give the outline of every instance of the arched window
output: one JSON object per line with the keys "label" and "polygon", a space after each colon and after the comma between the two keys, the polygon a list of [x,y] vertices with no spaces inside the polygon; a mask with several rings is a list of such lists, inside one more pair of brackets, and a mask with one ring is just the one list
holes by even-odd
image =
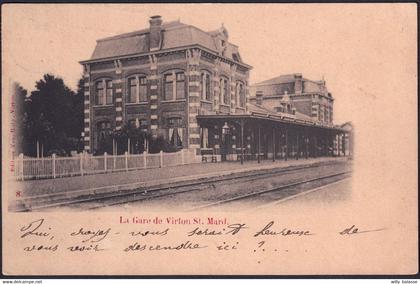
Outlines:
{"label": "arched window", "polygon": [[97,81],[95,84],[95,104],[98,105],[109,105],[113,104],[112,82],[112,80],[108,80],[102,79],[104,80]]}
{"label": "arched window", "polygon": [[112,85],[112,80],[107,80],[105,81],[106,91],[106,104],[109,105],[113,104],[113,100]]}
{"label": "arched window", "polygon": [[244,108],[245,106],[245,89],[244,84],[240,81],[238,81],[236,85],[236,102],[239,107]]}
{"label": "arched window", "polygon": [[103,81],[97,81],[95,85],[95,104],[98,105],[103,105],[104,103],[104,88]]}
{"label": "arched window", "polygon": [[203,100],[210,101],[211,99],[210,87],[211,81],[210,77],[211,78],[209,73],[204,71],[204,72],[201,73],[201,93],[201,97]]}
{"label": "arched window", "polygon": [[137,78],[133,77],[135,78],[129,78],[128,81],[128,98],[127,102],[129,103],[133,103],[137,102]]}
{"label": "arched window", "polygon": [[221,99],[220,101],[225,105],[230,105],[229,101],[229,97],[228,88],[229,87],[227,78],[221,78],[220,81],[220,93]]}
{"label": "arched window", "polygon": [[147,101],[147,81],[146,77],[137,75],[128,79],[128,100],[126,100],[130,103],[134,103],[145,102]]}
{"label": "arched window", "polygon": [[236,91],[235,89],[233,93],[231,92],[230,91],[231,98],[230,103],[231,101],[231,107],[235,107],[236,104],[237,106],[238,97]]}
{"label": "arched window", "polygon": [[170,72],[169,72],[164,75],[164,100],[169,101],[173,100],[184,99],[185,97],[185,90],[186,92],[185,83],[185,76],[183,71],[180,72],[174,71]]}
{"label": "arched window", "polygon": [[179,72],[177,73],[176,74],[176,99],[184,99],[185,97],[185,77],[183,72]]}
{"label": "arched window", "polygon": [[164,77],[164,100],[173,100],[173,92],[174,94],[173,85],[173,75],[171,72],[170,74],[166,74]]}

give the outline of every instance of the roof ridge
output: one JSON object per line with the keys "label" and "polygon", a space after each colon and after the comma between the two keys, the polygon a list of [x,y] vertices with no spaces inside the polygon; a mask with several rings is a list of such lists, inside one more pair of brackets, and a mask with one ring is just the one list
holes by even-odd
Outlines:
{"label": "roof ridge", "polygon": [[[253,86],[270,85],[275,85],[280,83],[274,81],[283,78],[285,78],[293,76],[296,74],[301,74],[299,73],[290,73],[288,74],[283,74],[260,82],[253,84]],[[319,85],[323,83],[321,82],[324,80],[314,80],[303,77],[302,76],[302,81],[305,81],[314,83]],[[290,82],[295,81],[290,78],[290,79]],[[280,82],[283,83],[288,83],[286,82]],[[294,77],[293,78],[294,80]]]}
{"label": "roof ridge", "polygon": [[273,84],[278,84],[276,83],[272,83],[272,81],[282,78],[291,77],[292,75],[294,80],[294,75],[297,73],[292,73],[290,74],[284,74],[276,76],[271,78],[254,84],[255,85],[263,85],[268,84],[266,85]]}
{"label": "roof ridge", "polygon": [[[115,35],[97,40],[95,49],[89,60],[93,60],[143,53],[150,51],[149,45],[150,35],[150,28]],[[161,39],[162,43],[161,50],[182,47],[187,47],[193,45],[197,45],[209,50],[217,54],[220,53],[219,45],[209,33],[200,28],[190,24],[183,23],[179,20],[176,21],[164,22],[161,27],[163,35]],[[237,63],[246,65],[243,61],[238,59],[240,57],[238,47],[231,42],[227,42],[227,48],[222,56]]]}
{"label": "roof ridge", "polygon": [[[104,41],[119,39],[133,36],[146,34],[150,32],[150,28],[143,28],[145,29],[138,30],[131,32],[120,34],[103,38],[97,40],[97,42]],[[188,25],[183,23],[178,20],[176,20],[174,21],[166,22],[162,23],[161,27],[163,28],[163,29],[176,27],[177,26],[172,26],[177,23],[180,24],[179,27],[190,26]]]}
{"label": "roof ridge", "polygon": [[256,104],[256,103],[251,102],[249,103],[256,107],[261,109],[270,113],[275,113],[275,112],[261,105]]}

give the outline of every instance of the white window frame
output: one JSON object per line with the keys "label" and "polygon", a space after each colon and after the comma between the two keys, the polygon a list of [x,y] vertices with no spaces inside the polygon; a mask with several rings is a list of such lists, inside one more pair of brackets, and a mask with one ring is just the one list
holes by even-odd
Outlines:
{"label": "white window frame", "polygon": [[[230,98],[229,89],[230,91],[229,84],[229,80],[227,77],[223,76],[221,76],[219,82],[219,86],[220,96],[219,103],[224,106],[230,107]],[[227,102],[224,101],[225,93],[226,93],[227,98]],[[223,85],[222,83],[223,81]],[[225,87],[226,86],[228,87]]]}
{"label": "white window frame", "polygon": [[[114,103],[114,99],[113,84],[112,79],[106,78],[104,78],[100,80],[96,80],[94,83],[95,89],[95,96],[94,100],[95,106],[112,106]],[[100,81],[102,84],[103,96],[103,100],[102,104],[97,103],[97,98],[98,94],[97,90],[97,86]],[[112,101],[112,103],[111,104],[107,104],[107,90],[111,89]],[[111,86],[109,89],[107,86],[107,82],[111,82]]]}
{"label": "white window frame", "polygon": [[[171,143],[171,140],[173,133],[175,130],[176,129],[178,133],[178,138],[183,148],[184,144],[184,134],[186,131],[185,127],[183,127],[183,123],[184,123],[183,119],[181,117],[173,116],[175,117],[171,117],[167,118],[168,123],[167,127],[168,131],[168,142]],[[171,119],[175,119],[181,123],[179,123],[169,125],[169,120]],[[177,146],[179,145],[175,145],[173,146]]]}
{"label": "white window frame", "polygon": [[[242,81],[238,81],[237,80],[235,93],[236,97],[236,107],[241,109],[245,109],[246,101],[246,96],[245,85]],[[241,96],[240,87],[242,87],[243,97],[243,105],[241,105]]]}
{"label": "white window frame", "polygon": [[[186,75],[184,70],[171,70],[173,71],[168,71],[164,73],[163,74],[163,96],[162,100],[163,102],[184,101],[186,100],[187,92],[186,93],[187,88],[186,83]],[[177,74],[179,74],[182,73],[184,77],[183,84],[184,82],[184,98],[177,98]],[[172,77],[172,99],[166,99],[166,83],[167,85],[166,79],[167,75]]]}
{"label": "white window frame", "polygon": [[[210,72],[203,70],[201,73],[201,78],[200,82],[201,90],[201,100],[203,100],[207,102],[212,102],[211,82],[212,80]],[[207,90],[207,77],[208,75],[208,79],[209,89]],[[208,94],[207,92],[208,90]],[[207,98],[208,96],[208,100]]]}
{"label": "white window frame", "polygon": [[[147,93],[148,95],[147,86],[147,80],[145,85],[142,85],[140,81],[142,79],[146,79],[146,76],[142,75],[134,75],[136,76],[132,76],[128,77],[127,82],[127,87],[128,85],[126,99],[127,97],[127,104],[145,104],[148,102],[147,99]],[[135,98],[135,102],[130,102],[129,100],[130,96],[127,96],[128,95],[132,95],[130,94],[131,90],[130,80],[135,79],[136,85],[136,91]],[[140,101],[140,86],[146,86],[146,100],[142,101]]]}

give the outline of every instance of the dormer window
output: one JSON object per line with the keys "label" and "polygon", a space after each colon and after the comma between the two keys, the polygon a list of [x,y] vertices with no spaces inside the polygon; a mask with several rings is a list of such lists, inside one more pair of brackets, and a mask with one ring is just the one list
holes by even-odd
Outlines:
{"label": "dormer window", "polygon": [[241,62],[241,59],[239,53],[233,53],[232,56],[233,60],[237,62]]}
{"label": "dormer window", "polygon": [[222,39],[219,40],[220,47],[220,51],[223,56],[225,55],[225,53],[227,45],[226,40],[222,38]]}

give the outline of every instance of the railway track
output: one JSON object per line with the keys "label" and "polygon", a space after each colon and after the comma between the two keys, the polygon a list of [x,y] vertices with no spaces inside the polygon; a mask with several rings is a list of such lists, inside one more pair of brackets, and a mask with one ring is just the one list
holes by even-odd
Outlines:
{"label": "railway track", "polygon": [[79,196],[75,198],[59,198],[55,199],[47,196],[28,198],[24,204],[20,206],[16,206],[13,211],[17,212],[32,211],[37,211],[47,209],[63,207],[77,207],[82,204],[85,209],[95,209],[107,206],[111,206],[134,202],[145,201],[156,198],[169,196],[184,193],[212,188],[223,185],[235,184],[239,182],[244,183],[271,177],[282,174],[304,170],[310,168],[314,168],[334,164],[337,162],[331,162],[329,163],[322,163],[284,168],[279,168],[267,170],[261,170],[250,172],[234,173],[210,178],[178,182],[150,187],[140,187],[132,190],[128,190],[106,193],[87,194]]}
{"label": "railway track", "polygon": [[[349,176],[351,171],[342,172],[330,175],[314,178],[279,186],[275,186],[267,189],[259,189],[253,192],[237,196],[227,199],[201,205],[191,208],[186,211],[194,211],[202,209],[217,207],[218,206],[245,200],[248,199],[253,199],[254,203],[256,198],[260,198],[265,195],[275,193],[279,191],[294,190],[299,186],[304,185],[310,185],[311,183],[329,180],[330,179],[340,177],[339,181]],[[313,189],[310,189],[305,188],[299,191],[295,194],[300,194]],[[286,198],[294,197],[294,195],[290,195],[286,194]],[[278,202],[283,199],[275,200],[274,203]],[[273,203],[272,199],[270,203]]]}

